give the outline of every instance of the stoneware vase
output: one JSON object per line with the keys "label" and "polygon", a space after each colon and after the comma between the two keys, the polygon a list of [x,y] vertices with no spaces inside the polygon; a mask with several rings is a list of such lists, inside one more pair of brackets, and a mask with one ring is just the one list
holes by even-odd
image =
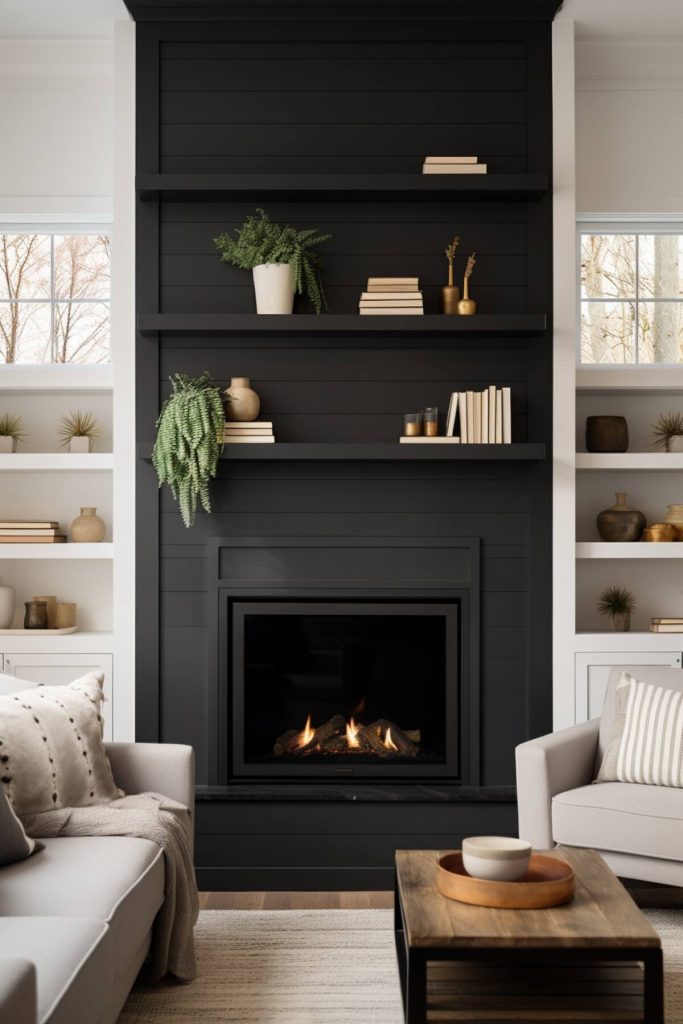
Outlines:
{"label": "stoneware vase", "polygon": [[75,436],[70,439],[69,448],[70,453],[90,453],[92,449],[92,439],[88,436]]}
{"label": "stoneware vase", "polygon": [[57,602],[55,613],[55,629],[61,629],[72,628],[76,626],[77,622],[77,604],[70,602]]}
{"label": "stoneware vase", "polygon": [[24,628],[28,630],[43,630],[48,628],[47,606],[44,601],[33,601],[25,602],[25,607]]}
{"label": "stoneware vase", "polygon": [[233,377],[230,386],[225,392],[226,398],[226,420],[241,422],[249,422],[257,419],[260,409],[260,399],[258,395],[250,386],[250,378],[238,377]]}
{"label": "stoneware vase", "polygon": [[629,442],[628,427],[626,419],[622,416],[595,415],[587,417],[585,439],[587,452],[596,453],[621,453],[627,451]]}
{"label": "stoneware vase", "polygon": [[463,285],[463,297],[459,302],[457,306],[457,311],[459,315],[474,315],[476,312],[477,305],[475,301],[469,297],[469,279],[465,277]]}
{"label": "stoneware vase", "polygon": [[97,510],[93,507],[82,507],[79,516],[75,518],[70,527],[70,536],[72,541],[76,543],[97,543],[102,541],[104,537],[106,528],[103,520],[96,514]]}
{"label": "stoneware vase", "polygon": [[639,541],[646,525],[646,518],[642,512],[631,507],[626,504],[626,493],[618,492],[615,496],[617,500],[615,504],[599,513],[596,520],[598,533],[601,539],[608,542],[632,542]]}
{"label": "stoneware vase", "polygon": [[7,435],[0,435],[0,453],[4,454],[16,452],[16,439]]}
{"label": "stoneware vase", "polygon": [[10,629],[14,620],[15,602],[15,591],[13,587],[3,583],[2,578],[0,578],[0,629]]}
{"label": "stoneware vase", "polygon": [[292,269],[289,264],[268,263],[253,267],[253,276],[257,314],[289,314],[293,313],[294,293],[294,283]]}

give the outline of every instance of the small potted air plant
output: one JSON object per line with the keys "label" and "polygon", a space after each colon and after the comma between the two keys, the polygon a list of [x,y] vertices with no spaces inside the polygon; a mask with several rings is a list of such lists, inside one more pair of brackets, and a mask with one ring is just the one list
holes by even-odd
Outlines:
{"label": "small potted air plant", "polygon": [[652,432],[655,446],[664,449],[666,453],[683,452],[683,413],[670,411],[661,414],[653,426]]}
{"label": "small potted air plant", "polygon": [[59,427],[60,447],[68,447],[71,453],[91,453],[93,440],[101,436],[101,432],[97,424],[97,420],[92,413],[71,412],[61,418]]}
{"label": "small potted air plant", "polygon": [[23,423],[20,416],[13,414],[4,414],[0,416],[0,453],[6,454],[16,452],[17,444],[22,442],[25,436],[23,432]]}
{"label": "small potted air plant", "polygon": [[468,259],[464,275],[463,288],[463,298],[458,302],[457,310],[460,315],[472,315],[476,313],[476,302],[469,297],[469,283],[476,261],[476,253],[473,252]]}
{"label": "small potted air plant", "polygon": [[631,615],[636,603],[634,594],[626,588],[617,586],[609,586],[602,592],[599,599],[598,607],[599,613],[611,620],[613,631],[630,632]]}
{"label": "small potted air plant", "polygon": [[457,314],[458,310],[458,304],[460,297],[460,290],[454,283],[454,261],[456,253],[460,243],[460,236],[455,235],[450,244],[446,247],[445,252],[448,263],[448,284],[442,287],[441,294],[441,303],[442,313],[449,315]]}

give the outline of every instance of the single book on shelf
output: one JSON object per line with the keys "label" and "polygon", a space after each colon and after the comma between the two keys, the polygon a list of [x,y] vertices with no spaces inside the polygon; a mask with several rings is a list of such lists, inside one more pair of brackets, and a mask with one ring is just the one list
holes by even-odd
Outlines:
{"label": "single book on shelf", "polygon": [[0,521],[0,528],[5,529],[19,530],[24,529],[55,529],[59,527],[59,523],[55,521],[23,521],[9,520],[7,521]]}
{"label": "single book on shelf", "polygon": [[402,437],[399,439],[401,444],[460,444],[460,438],[458,437],[438,436],[434,437],[418,436]]}
{"label": "single book on shelf", "polygon": [[487,165],[482,163],[472,164],[430,164],[424,163],[422,170],[422,174],[444,174],[448,175],[459,174],[487,174]]}
{"label": "single book on shelf", "polygon": [[424,159],[424,163],[429,164],[475,164],[479,161],[477,156],[426,156]]}
{"label": "single book on shelf", "polygon": [[668,624],[660,624],[652,623],[649,630],[656,633],[673,634],[683,633],[683,623],[675,624],[674,623]]}
{"label": "single book on shelf", "polygon": [[363,308],[359,309],[360,315],[421,315],[424,313],[423,308],[409,307],[404,307],[386,308]]}
{"label": "single book on shelf", "polygon": [[52,537],[57,535],[59,531],[58,527],[52,528],[24,528],[0,527],[0,537],[5,536],[19,536],[28,538],[35,537]]}
{"label": "single book on shelf", "polygon": [[43,536],[36,536],[28,537],[24,535],[2,535],[0,538],[0,544],[44,544],[63,543],[67,540],[65,535]]}
{"label": "single book on shelf", "polygon": [[456,419],[459,395],[456,391],[451,394],[446,419],[446,437],[454,437],[455,423]]}
{"label": "single book on shelf", "polygon": [[224,444],[244,444],[267,443],[273,443],[275,440],[274,434],[266,435],[251,434],[253,435],[235,436],[226,436],[224,439]]}

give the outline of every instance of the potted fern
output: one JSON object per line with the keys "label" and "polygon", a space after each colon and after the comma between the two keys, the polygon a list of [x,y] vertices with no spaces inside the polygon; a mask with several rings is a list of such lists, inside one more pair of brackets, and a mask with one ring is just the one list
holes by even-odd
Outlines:
{"label": "potted fern", "polygon": [[14,453],[18,443],[24,439],[23,424],[21,417],[14,414],[4,414],[0,416],[0,453]]}
{"label": "potted fern", "polygon": [[291,314],[293,310],[294,294],[306,294],[318,315],[326,304],[319,275],[320,258],[313,248],[330,238],[330,234],[319,234],[317,229],[298,230],[288,225],[283,226],[273,223],[263,209],[257,209],[234,234],[226,232],[213,239],[221,261],[253,272],[257,314]]}
{"label": "potted fern", "polygon": [[205,512],[211,512],[208,482],[215,477],[223,444],[225,420],[221,391],[214,383],[207,370],[199,377],[194,379],[184,374],[177,374],[171,379],[172,393],[164,402],[157,423],[157,435],[151,459],[158,475],[159,485],[168,484],[179,505],[181,516],[186,527],[194,525],[198,501]]}

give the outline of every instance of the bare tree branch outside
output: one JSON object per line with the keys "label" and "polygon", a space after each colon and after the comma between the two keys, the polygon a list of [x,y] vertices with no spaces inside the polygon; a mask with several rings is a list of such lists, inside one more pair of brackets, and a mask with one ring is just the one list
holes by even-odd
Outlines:
{"label": "bare tree branch outside", "polygon": [[649,234],[583,234],[581,241],[581,362],[602,364],[659,363],[677,364],[683,361],[683,236],[669,233]]}
{"label": "bare tree branch outside", "polygon": [[0,235],[0,363],[107,363],[110,359],[110,244],[107,236],[66,234],[58,235],[20,233]]}

